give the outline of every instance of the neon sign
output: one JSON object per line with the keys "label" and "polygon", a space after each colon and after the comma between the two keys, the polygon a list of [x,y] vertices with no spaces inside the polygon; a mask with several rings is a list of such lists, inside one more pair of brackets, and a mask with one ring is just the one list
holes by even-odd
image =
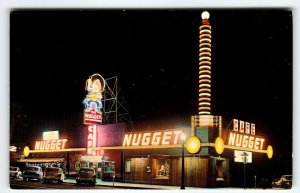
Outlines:
{"label": "neon sign", "polygon": [[89,127],[88,125],[87,136],[87,155],[96,155],[96,152],[91,148],[96,147],[96,125],[90,125]]}
{"label": "neon sign", "polygon": [[231,146],[233,146],[247,148],[258,150],[263,150],[265,139],[260,137],[255,136],[255,124],[235,119],[233,119],[233,130],[228,133],[227,138],[227,144]]}
{"label": "neon sign", "polygon": [[85,90],[89,91],[88,92],[88,93],[83,101],[84,106],[85,104],[84,117],[84,124],[101,124],[103,119],[101,109],[103,108],[101,100],[103,98],[102,94],[104,91],[105,85],[105,81],[103,77],[98,74],[94,74],[86,81],[86,85]]}
{"label": "neon sign", "polygon": [[235,119],[233,119],[233,131],[244,133],[248,134],[255,135],[255,124],[247,122],[242,121]]}
{"label": "neon sign", "polygon": [[53,140],[48,140],[36,141],[35,146],[35,150],[50,150],[65,149],[66,147],[66,145],[68,141],[67,139],[55,139]]}
{"label": "neon sign", "polygon": [[265,141],[265,139],[263,138],[252,136],[251,136],[244,134],[232,132],[229,133],[228,145],[234,146],[241,147],[249,148],[259,150],[263,150],[263,146]]}
{"label": "neon sign", "polygon": [[93,124],[97,123],[100,124],[102,123],[102,113],[99,112],[94,110],[89,110],[91,111],[85,111],[84,114],[84,124]]}
{"label": "neon sign", "polygon": [[59,132],[57,131],[49,131],[47,132],[43,132],[43,140],[52,140],[59,139]]}
{"label": "neon sign", "polygon": [[129,133],[125,134],[123,142],[123,146],[138,146],[157,145],[167,145],[178,144],[180,143],[179,138],[182,132],[181,130],[167,130],[165,131],[148,132],[138,133]]}

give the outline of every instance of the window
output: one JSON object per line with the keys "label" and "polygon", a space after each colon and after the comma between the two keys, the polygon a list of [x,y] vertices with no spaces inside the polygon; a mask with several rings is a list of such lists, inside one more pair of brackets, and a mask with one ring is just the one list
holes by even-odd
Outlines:
{"label": "window", "polygon": [[93,174],[94,172],[94,170],[90,169],[81,169],[80,172],[82,174]]}
{"label": "window", "polygon": [[114,173],[115,171],[115,162],[113,161],[108,161],[104,162],[104,172],[107,173]]}
{"label": "window", "polygon": [[218,160],[217,158],[216,163],[216,181],[224,181],[223,174],[223,161],[225,160]]}
{"label": "window", "polygon": [[170,159],[157,159],[156,166],[156,174],[155,179],[169,179],[170,173]]}
{"label": "window", "polygon": [[129,160],[128,159],[125,163],[125,172],[131,172],[131,161]]}

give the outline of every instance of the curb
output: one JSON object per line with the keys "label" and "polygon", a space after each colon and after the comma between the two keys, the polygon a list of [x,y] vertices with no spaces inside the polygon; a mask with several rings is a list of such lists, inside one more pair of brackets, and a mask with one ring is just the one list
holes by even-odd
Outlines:
{"label": "curb", "polygon": [[[118,189],[116,188],[129,189],[147,189],[162,190],[170,190],[172,189],[165,187],[167,188],[161,187],[140,187],[134,186],[118,185],[110,185],[98,183],[96,183],[95,186],[99,186],[108,187],[114,188]],[[76,182],[64,181],[64,183],[75,184],[76,186]]]}

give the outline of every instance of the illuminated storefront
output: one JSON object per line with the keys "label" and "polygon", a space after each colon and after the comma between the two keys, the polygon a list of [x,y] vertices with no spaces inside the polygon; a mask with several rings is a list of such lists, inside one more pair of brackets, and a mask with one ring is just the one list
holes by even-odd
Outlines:
{"label": "illuminated storefront", "polygon": [[[33,149],[27,149],[27,153],[34,154],[38,153],[61,152],[65,155],[62,161],[66,166],[66,170],[75,172],[82,167],[94,167],[97,171],[98,177],[104,180],[110,180],[114,177],[118,180],[125,182],[171,185],[177,186],[181,185],[182,144],[184,144],[184,170],[186,186],[197,187],[212,187],[229,186],[231,178],[230,169],[234,154],[239,151],[262,155],[266,153],[266,158],[273,158],[273,148],[268,143],[267,139],[259,135],[254,123],[237,119],[228,120],[219,115],[213,115],[211,109],[212,98],[211,100],[212,36],[212,28],[209,21],[209,12],[202,12],[202,24],[199,28],[199,80],[198,114],[191,116],[190,128],[153,128],[146,130],[138,128],[133,132],[127,132],[125,124],[121,123],[115,124],[103,124],[103,106],[101,101],[106,83],[105,79],[99,74],[93,74],[86,82],[86,89],[88,93],[83,101],[84,106],[83,119],[85,135],[80,136],[85,144],[80,148],[73,148],[68,146],[70,138],[59,138],[57,132],[50,132],[41,140],[37,140]],[[183,134],[188,138],[184,141],[179,137]]]}

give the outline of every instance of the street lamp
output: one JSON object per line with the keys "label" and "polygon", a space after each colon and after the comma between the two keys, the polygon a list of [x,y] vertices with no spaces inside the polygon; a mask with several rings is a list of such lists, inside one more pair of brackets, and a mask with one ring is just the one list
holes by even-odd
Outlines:
{"label": "street lamp", "polygon": [[185,189],[185,184],[184,169],[184,144],[186,139],[186,135],[183,133],[181,134],[182,148],[182,166],[181,170],[182,168],[181,173],[182,171],[181,178],[181,188],[179,189]]}

